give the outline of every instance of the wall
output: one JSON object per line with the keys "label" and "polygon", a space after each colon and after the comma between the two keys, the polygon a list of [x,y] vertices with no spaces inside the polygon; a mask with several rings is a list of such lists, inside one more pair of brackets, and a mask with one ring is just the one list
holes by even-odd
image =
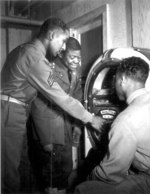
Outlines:
{"label": "wall", "polygon": [[[21,22],[23,18],[21,16],[13,15],[14,16],[9,18],[11,18],[11,22],[6,20],[8,22],[2,22],[1,24],[1,28],[0,32],[1,32],[0,40],[1,44],[1,48],[0,67],[0,72],[2,68],[6,59],[7,54],[13,49],[19,45],[28,41],[32,39],[33,35],[37,33],[35,32],[38,31],[38,27],[36,26],[32,26],[30,23],[30,21],[24,25]],[[8,15],[7,11],[8,13],[7,1],[0,1],[1,13],[2,16],[4,16]],[[17,19],[20,22],[16,22]],[[37,24],[35,25],[38,25],[38,21]]]}
{"label": "wall", "polygon": [[136,47],[145,48],[150,49],[150,1],[148,0],[132,0],[132,17],[133,35],[133,46]]}
{"label": "wall", "polygon": [[114,1],[112,0],[76,0],[72,5],[66,8],[61,10],[60,12],[60,10],[55,14],[57,15],[61,18],[67,23],[73,23],[71,22],[91,12],[96,9],[105,5],[108,3],[110,3]]}
{"label": "wall", "polygon": [[150,49],[150,40],[149,36],[150,32],[150,1],[148,0],[104,0],[95,0],[89,1],[91,0],[83,1],[78,0],[68,8],[63,10],[58,13],[63,20],[69,24],[75,20],[76,22],[80,22],[80,18],[84,15],[89,13],[96,9],[105,5],[107,7],[105,15],[105,19],[103,22],[103,28],[105,28],[103,35],[103,39],[105,39],[105,49],[117,47],[124,47],[131,46],[145,48]]}
{"label": "wall", "polygon": [[1,63],[0,70],[1,70],[3,66],[6,59],[7,54],[13,49],[19,45],[28,41],[32,38],[32,35],[33,31],[29,29],[22,29],[18,27],[19,28],[15,27],[7,28],[8,27],[3,27],[1,31]]}
{"label": "wall", "polygon": [[150,32],[150,19],[149,21],[150,15],[150,1],[148,0],[142,0],[144,1],[138,0],[121,0],[123,1],[118,0],[114,0],[112,4],[109,5],[108,14],[108,35],[107,33],[108,39],[108,48],[115,47],[130,46],[142,48],[150,49],[150,40],[149,36]]}
{"label": "wall", "polygon": [[131,46],[132,44],[130,39],[130,43],[128,40],[128,36],[130,36],[130,34],[128,34],[128,28],[129,28],[126,16],[127,12],[126,5],[126,0],[114,0],[113,3],[109,4],[107,8],[107,24],[106,22],[107,28],[107,49],[109,49],[115,47],[122,47]]}
{"label": "wall", "polygon": [[[103,23],[102,21],[103,29],[103,51],[110,48],[131,46],[150,49],[150,40],[149,36],[150,32],[150,1],[148,0],[88,0],[84,1],[76,0],[72,5],[60,11],[56,14],[69,24],[74,22],[78,23],[83,16],[86,16],[95,10],[104,6],[106,6],[106,9],[99,9],[101,13],[99,14],[103,14]],[[1,64],[3,64],[6,57],[8,51],[19,44],[28,40],[32,33],[32,28],[30,31],[30,26],[27,26],[26,29],[20,29],[17,25],[15,29],[11,29],[7,32],[6,28],[2,28],[1,33]],[[1,0],[1,14],[5,16],[5,8],[3,3]],[[42,10],[39,15],[39,18],[42,17]],[[9,42],[9,45],[6,43]]]}
{"label": "wall", "polygon": [[26,42],[30,40],[32,36],[32,30],[23,29],[9,28],[8,31],[9,46],[8,44],[9,48],[9,52],[19,45]]}

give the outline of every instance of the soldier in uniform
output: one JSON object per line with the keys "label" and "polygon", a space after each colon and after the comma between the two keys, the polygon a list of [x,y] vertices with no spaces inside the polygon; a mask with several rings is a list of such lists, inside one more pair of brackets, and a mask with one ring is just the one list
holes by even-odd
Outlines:
{"label": "soldier in uniform", "polygon": [[[62,110],[54,101],[48,101],[43,95],[39,93],[37,98],[33,102],[31,110],[32,118],[36,133],[33,133],[33,140],[31,140],[31,149],[35,150],[37,151],[30,152],[31,158],[32,163],[34,168],[36,164],[40,157],[41,164],[38,165],[36,175],[39,171],[39,182],[47,193],[50,193],[53,188],[60,190],[65,190],[68,186],[68,177],[72,170],[72,132],[76,137],[80,136],[82,123],[67,114],[67,112]],[[80,73],[81,59],[81,47],[78,41],[75,38],[71,37],[66,41],[66,50],[62,52],[61,57],[57,57],[53,64],[53,77],[62,88],[68,95],[73,97],[81,101],[82,99],[82,93]],[[37,137],[34,136],[37,134]]]}
{"label": "soldier in uniform", "polygon": [[28,116],[29,105],[36,96],[38,90],[49,100],[52,100],[59,106],[69,114],[85,123],[90,123],[95,129],[99,130],[99,128],[103,122],[99,117],[93,116],[87,111],[83,107],[80,102],[69,96],[52,77],[52,65],[46,58],[46,54],[50,53],[55,57],[65,45],[69,35],[67,26],[59,18],[49,18],[44,22],[36,39],[28,43],[19,46],[9,53],[1,73],[1,120],[2,122],[1,127],[2,147],[1,151],[2,171],[2,193],[20,193],[20,183],[19,166],[21,157],[23,142],[23,138],[26,133],[26,123]]}

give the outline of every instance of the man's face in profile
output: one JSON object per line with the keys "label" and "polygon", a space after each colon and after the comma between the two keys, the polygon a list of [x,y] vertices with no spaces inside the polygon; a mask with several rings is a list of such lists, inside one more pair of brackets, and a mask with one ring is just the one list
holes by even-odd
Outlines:
{"label": "man's face in profile", "polygon": [[63,50],[65,50],[66,46],[66,42],[69,36],[68,31],[64,31],[60,29],[56,29],[58,30],[55,30],[52,32],[49,46],[48,51],[49,52],[55,57],[56,56]]}

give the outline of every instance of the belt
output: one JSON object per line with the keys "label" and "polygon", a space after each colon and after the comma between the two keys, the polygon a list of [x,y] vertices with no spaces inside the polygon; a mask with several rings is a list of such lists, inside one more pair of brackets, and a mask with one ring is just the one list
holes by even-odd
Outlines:
{"label": "belt", "polygon": [[1,95],[1,100],[12,102],[17,104],[25,106],[25,107],[29,105],[28,104],[20,101],[16,99],[6,95]]}

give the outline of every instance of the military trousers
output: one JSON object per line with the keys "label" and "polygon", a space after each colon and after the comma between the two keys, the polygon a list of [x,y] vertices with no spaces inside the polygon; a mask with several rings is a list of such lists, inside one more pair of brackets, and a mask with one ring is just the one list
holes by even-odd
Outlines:
{"label": "military trousers", "polygon": [[2,187],[2,194],[9,193],[15,194],[19,194],[20,192],[20,182],[19,167],[21,159],[21,156],[23,148],[23,144],[24,136],[26,133],[26,129],[27,111],[26,107],[23,106],[18,104],[7,101],[2,100],[1,103],[1,165]]}
{"label": "military trousers", "polygon": [[61,189],[67,188],[68,186],[68,178],[72,170],[72,144],[70,143],[63,145],[53,144],[53,151],[49,152],[44,151],[39,141],[35,140],[32,139],[32,142],[29,147],[29,152],[31,164],[33,168],[33,170],[36,176],[37,180],[39,186],[42,190],[49,187]]}
{"label": "military trousers", "polygon": [[136,175],[129,175],[125,180],[120,183],[114,185],[112,184],[106,183],[101,181],[97,181],[93,180],[84,182],[77,186],[75,190],[74,194],[111,194],[149,194],[150,192],[150,175],[144,174],[145,173],[140,173]]}

